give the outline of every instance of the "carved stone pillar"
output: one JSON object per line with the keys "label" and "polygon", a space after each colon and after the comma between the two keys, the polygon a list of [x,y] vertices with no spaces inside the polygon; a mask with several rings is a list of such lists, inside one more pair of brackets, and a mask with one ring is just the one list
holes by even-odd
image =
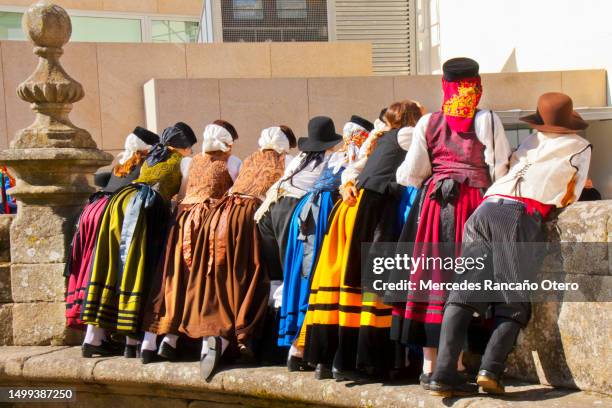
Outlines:
{"label": "carved stone pillar", "polygon": [[18,200],[18,213],[11,226],[11,282],[13,302],[13,345],[58,344],[69,342],[68,332],[64,328],[64,293],[65,281],[63,273],[75,221],[87,198],[94,190],[91,184],[94,171],[112,162],[112,155],[99,150],[88,132],[73,125],[68,117],[73,105],[84,97],[83,87],[65,72],[59,61],[63,52],[62,47],[69,41],[72,30],[70,18],[64,9],[47,1],[40,1],[29,8],[23,18],[23,28],[34,45],[34,52],[39,58],[37,70],[16,89],[19,97],[30,104],[37,117],[33,124],[17,133],[8,150],[0,151],[0,160],[10,168],[16,178],[16,186],[9,192]]}

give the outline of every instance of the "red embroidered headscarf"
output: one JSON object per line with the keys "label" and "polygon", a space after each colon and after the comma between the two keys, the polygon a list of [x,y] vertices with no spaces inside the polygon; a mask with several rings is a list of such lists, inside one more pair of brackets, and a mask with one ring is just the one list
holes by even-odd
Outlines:
{"label": "red embroidered headscarf", "polygon": [[446,118],[447,123],[452,130],[458,132],[465,132],[469,130],[473,122],[477,107],[482,95],[482,88],[480,76],[464,78],[455,81],[448,81],[442,78],[444,97],[442,110]]}

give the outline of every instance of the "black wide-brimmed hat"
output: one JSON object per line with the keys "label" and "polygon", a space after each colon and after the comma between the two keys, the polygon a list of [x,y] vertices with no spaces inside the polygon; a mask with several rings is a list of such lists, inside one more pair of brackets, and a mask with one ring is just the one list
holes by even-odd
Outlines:
{"label": "black wide-brimmed hat", "polygon": [[443,65],[443,77],[446,81],[455,82],[465,78],[479,77],[479,64],[472,59],[464,57],[460,57],[458,58],[453,58],[446,61]]}
{"label": "black wide-brimmed hat", "polygon": [[567,134],[575,133],[588,127],[588,123],[584,121],[580,115],[573,110],[573,101],[568,95],[557,92],[550,92],[539,96],[536,113],[531,115],[519,118],[521,121],[525,122],[531,127],[542,132],[558,133]]}
{"label": "black wide-brimmed hat", "polygon": [[149,130],[139,126],[138,126],[131,132],[148,145],[152,146],[158,143],[159,143],[160,138],[159,137],[156,133],[149,131]]}
{"label": "black wide-brimmed hat", "polygon": [[369,121],[357,115],[352,115],[349,121],[350,122],[360,126],[367,130],[369,132],[371,132],[374,128],[374,124]]}
{"label": "black wide-brimmed hat", "polygon": [[304,152],[315,152],[324,151],[333,147],[343,140],[342,136],[336,133],[334,122],[331,118],[323,116],[318,116],[311,119],[308,124],[308,137],[303,137],[298,140],[298,148]]}

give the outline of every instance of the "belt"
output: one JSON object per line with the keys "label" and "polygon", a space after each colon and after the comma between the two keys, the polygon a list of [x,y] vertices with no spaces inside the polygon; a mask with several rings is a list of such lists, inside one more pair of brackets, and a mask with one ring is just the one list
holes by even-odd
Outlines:
{"label": "belt", "polygon": [[524,205],[526,204],[518,200],[516,200],[500,197],[490,196],[492,197],[487,197],[484,202],[503,204],[518,204],[522,206],[526,206]]}

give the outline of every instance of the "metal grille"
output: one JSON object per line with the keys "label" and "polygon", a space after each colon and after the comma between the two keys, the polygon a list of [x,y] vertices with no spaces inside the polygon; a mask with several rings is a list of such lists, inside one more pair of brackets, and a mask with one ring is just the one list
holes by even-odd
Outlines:
{"label": "metal grille", "polygon": [[335,14],[336,40],[341,41],[370,41],[372,45],[372,54],[373,72],[382,75],[410,74],[411,64],[411,0],[335,0]]}
{"label": "metal grille", "polygon": [[223,42],[261,42],[270,41],[279,42],[302,41],[328,41],[327,0],[221,0],[222,16]]}

